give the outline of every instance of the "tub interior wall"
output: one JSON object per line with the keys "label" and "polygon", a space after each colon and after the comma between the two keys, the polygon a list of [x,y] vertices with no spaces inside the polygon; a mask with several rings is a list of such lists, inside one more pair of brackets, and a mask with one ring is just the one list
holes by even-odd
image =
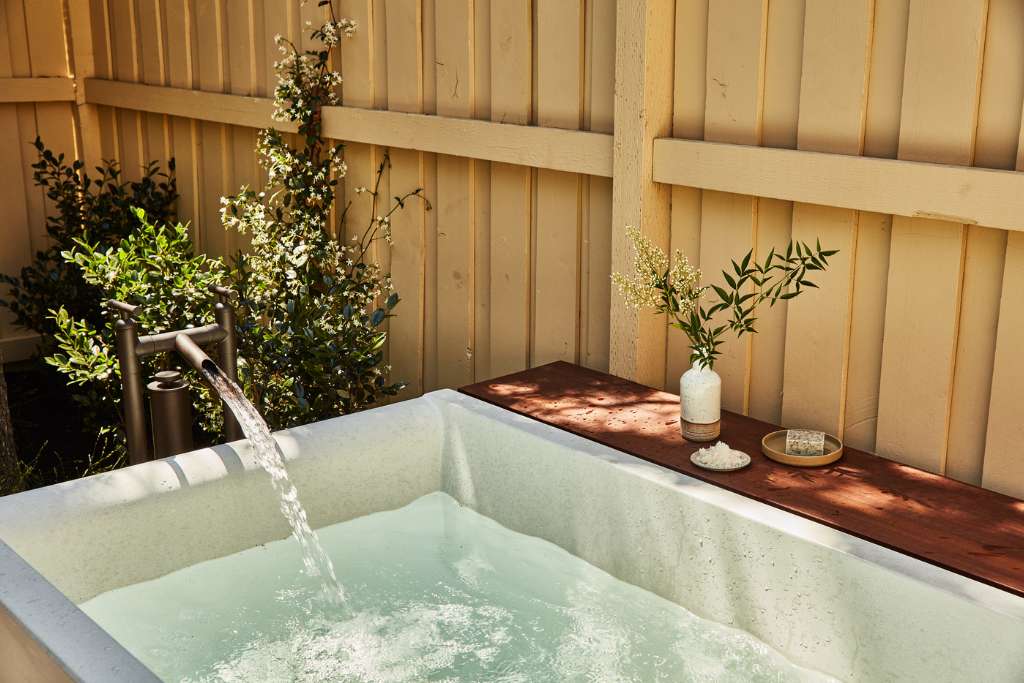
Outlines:
{"label": "tub interior wall", "polygon": [[[448,429],[441,484],[446,492],[485,515],[518,532],[545,538],[624,581],[640,586],[709,619],[746,630],[802,665],[848,680],[876,681],[1017,680],[1024,668],[1024,623],[1019,617],[996,612],[963,597],[843,551],[842,547],[870,544],[558,430],[506,412],[495,417],[494,409],[471,399],[446,403]],[[897,558],[933,577],[948,572],[905,558]],[[791,525],[813,528],[822,544],[792,533]]]}
{"label": "tub interior wall", "polygon": [[[0,499],[0,537],[74,602],[80,603],[106,591],[158,577],[184,567],[289,536],[290,530],[280,511],[277,495],[245,442],[238,442]],[[275,434],[314,529],[379,511],[397,508],[439,488],[442,426],[439,410],[430,401],[410,401]]]}

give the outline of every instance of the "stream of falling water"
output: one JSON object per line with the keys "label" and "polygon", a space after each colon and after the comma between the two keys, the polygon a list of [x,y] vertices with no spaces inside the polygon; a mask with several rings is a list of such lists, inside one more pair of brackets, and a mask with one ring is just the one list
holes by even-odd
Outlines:
{"label": "stream of falling water", "polygon": [[280,508],[301,548],[305,570],[308,575],[322,578],[324,597],[334,604],[341,604],[345,597],[343,588],[337,578],[333,564],[308,522],[307,514],[299,499],[297,490],[288,475],[282,455],[265,421],[237,384],[226,376],[210,360],[201,366],[201,371],[237,419],[259,462],[271,478],[273,486],[280,499]]}

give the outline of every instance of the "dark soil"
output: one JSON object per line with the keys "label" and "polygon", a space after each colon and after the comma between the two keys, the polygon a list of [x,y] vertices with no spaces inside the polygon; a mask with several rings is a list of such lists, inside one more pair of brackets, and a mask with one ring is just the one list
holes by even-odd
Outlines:
{"label": "dark soil", "polygon": [[16,447],[20,460],[29,472],[26,483],[30,489],[82,476],[95,468],[96,460],[103,456],[97,451],[95,434],[86,432],[83,426],[81,412],[62,376],[39,359],[6,364],[3,368],[7,381]]}

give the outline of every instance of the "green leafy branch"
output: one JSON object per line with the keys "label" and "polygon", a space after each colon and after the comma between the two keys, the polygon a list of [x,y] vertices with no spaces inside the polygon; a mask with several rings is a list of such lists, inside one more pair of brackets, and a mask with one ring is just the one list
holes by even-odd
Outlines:
{"label": "green leafy branch", "polygon": [[[683,331],[689,339],[691,348],[690,362],[711,369],[720,354],[726,332],[734,332],[738,336],[757,333],[755,313],[761,304],[768,302],[769,306],[798,296],[807,288],[818,288],[812,279],[814,273],[828,269],[828,259],[839,251],[822,249],[819,239],[813,249],[805,242],[791,240],[783,253],[772,248],[763,260],[758,260],[750,250],[739,261],[731,260],[731,270],[722,270],[723,283],[701,286],[701,271],[693,268],[683,254],[677,251],[671,265],[667,255],[632,226],[626,231],[635,249],[634,273],[627,275],[616,273],[611,277],[629,304],[638,309],[648,307],[671,318],[669,324]],[[712,301],[702,305],[702,299],[708,292]]]}
{"label": "green leafy branch", "polygon": [[[828,266],[828,258],[836,254],[839,250],[823,250],[819,240],[813,249],[803,242],[791,241],[783,254],[772,248],[763,261],[759,262],[753,257],[753,251],[748,251],[740,261],[731,260],[732,272],[723,269],[724,286],[712,284],[709,288],[717,299],[709,306],[693,305],[684,316],[677,310],[666,310],[674,319],[671,325],[685,331],[691,342],[691,363],[700,363],[712,369],[724,341],[723,336],[728,329],[739,336],[757,333],[755,312],[762,303],[767,302],[771,308],[778,302],[794,298],[803,292],[804,288],[817,288],[809,273],[825,271]],[[714,325],[715,316],[722,312],[728,312],[726,322]]]}

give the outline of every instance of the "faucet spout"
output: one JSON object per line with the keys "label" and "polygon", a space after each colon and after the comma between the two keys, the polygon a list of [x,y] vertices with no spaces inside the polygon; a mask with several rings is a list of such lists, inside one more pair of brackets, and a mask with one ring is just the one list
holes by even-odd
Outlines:
{"label": "faucet spout", "polygon": [[191,335],[183,332],[178,334],[174,338],[174,349],[205,379],[207,383],[222,401],[224,408],[225,433],[229,440],[237,440],[243,436],[237,413],[233,407],[232,402],[244,397],[235,383],[234,378],[212,360],[208,354],[198,345]]}
{"label": "faucet spout", "polygon": [[178,333],[174,339],[174,347],[183,358],[198,371],[204,374],[213,371],[220,372],[220,369],[202,348],[188,335],[183,333]]}

